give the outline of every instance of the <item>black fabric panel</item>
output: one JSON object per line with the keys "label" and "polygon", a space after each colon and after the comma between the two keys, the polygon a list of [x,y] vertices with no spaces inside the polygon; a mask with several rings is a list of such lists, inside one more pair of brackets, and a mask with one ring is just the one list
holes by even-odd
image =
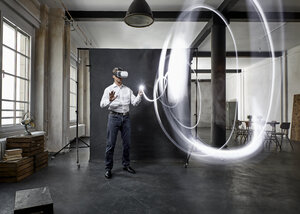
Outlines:
{"label": "black fabric panel", "polygon": [[[90,73],[91,109],[90,160],[104,160],[106,140],[106,131],[108,112],[107,108],[101,109],[99,105],[105,88],[113,83],[112,74],[113,67],[121,67],[129,72],[129,77],[122,83],[132,89],[136,96],[139,86],[142,82],[145,86],[146,92],[149,97],[152,97],[153,85],[158,67],[161,50],[153,49],[92,49],[90,52],[90,62],[91,66]],[[165,136],[158,123],[155,115],[153,103],[148,102],[143,99],[141,103],[136,107],[130,105],[130,114],[132,130],[131,153],[131,160],[177,159],[184,160],[185,154],[175,147]],[[121,159],[122,155],[122,145],[119,133],[115,151],[114,160]]]}

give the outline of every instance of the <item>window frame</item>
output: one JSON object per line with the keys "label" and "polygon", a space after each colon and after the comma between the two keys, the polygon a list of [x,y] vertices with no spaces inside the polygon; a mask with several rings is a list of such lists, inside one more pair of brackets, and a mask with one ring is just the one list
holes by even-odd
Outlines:
{"label": "window frame", "polygon": [[[34,52],[35,48],[35,29],[34,24],[30,23],[20,16],[22,15],[12,10],[8,5],[4,5],[0,2],[1,6],[0,13],[0,42],[1,46],[0,51],[0,90],[0,100],[2,100],[2,70],[3,40],[3,23],[5,18],[9,22],[11,22],[19,28],[20,32],[30,37],[30,43],[29,50],[31,63],[30,61],[28,71],[29,74],[28,79],[30,80],[28,83],[28,97],[29,105],[28,109],[34,116],[34,107],[35,99],[33,95],[34,83],[34,74],[33,69],[35,62]],[[7,126],[0,126],[0,137],[4,137],[13,135],[14,134],[18,134],[25,129],[20,123],[15,125]],[[0,102],[0,110],[2,109],[2,102]],[[0,112],[0,118],[2,116],[1,110]],[[24,54],[18,52],[23,56]]]}
{"label": "window frame", "polygon": [[[77,106],[77,101],[73,107],[71,104],[71,94],[75,95],[77,99],[77,90],[78,84],[77,86],[78,76],[78,71],[77,73],[78,65],[77,58],[75,54],[71,52],[70,59],[70,76],[69,81],[73,81],[75,83],[76,87],[76,91],[74,92],[71,91],[71,85],[70,83],[69,92],[69,101],[70,99],[69,108],[69,116],[70,114],[71,108],[75,108],[75,112],[76,114]],[[72,67],[76,72],[75,71],[76,76],[76,80],[72,78],[71,77],[71,73]],[[76,123],[76,117],[75,120],[71,120],[71,116],[69,119],[70,125],[75,125]]]}
{"label": "window frame", "polygon": [[[16,25],[15,25],[5,18],[3,18],[2,21],[2,28],[4,24],[4,23],[14,29],[15,33],[15,46],[14,48],[10,47],[2,42],[2,48],[6,48],[12,51],[13,51],[15,58],[15,63],[14,74],[8,73],[3,70],[0,72],[2,77],[6,75],[10,76],[14,78],[14,99],[12,100],[6,99],[2,99],[2,91],[1,92],[1,96],[0,100],[2,105],[2,100],[3,101],[8,102],[12,102],[13,104],[13,110],[11,109],[2,109],[1,105],[0,123],[0,127],[9,127],[18,125],[16,121],[18,119],[22,118],[22,116],[17,116],[17,112],[23,110],[17,109],[17,103],[22,103],[26,105],[28,105],[28,109],[30,112],[30,86],[31,82],[30,77],[31,70],[30,72],[31,63],[31,53],[30,49],[31,45],[31,37],[23,31]],[[28,101],[25,101],[17,100],[17,83],[18,79],[20,79],[26,81],[28,85],[27,87],[28,87],[27,93]],[[17,75],[17,71],[18,67],[17,68],[18,60],[18,54],[26,59],[30,61],[26,66],[28,79]],[[29,41],[28,46],[29,44],[29,49],[28,56],[18,51],[18,33],[22,34],[24,36],[28,37]],[[2,117],[2,111],[13,111],[14,113],[12,117]],[[13,124],[6,125],[2,125],[2,119],[13,119]],[[1,77],[1,85],[3,79]],[[2,37],[3,35],[3,30],[2,32]],[[1,89],[2,90],[2,86]]]}

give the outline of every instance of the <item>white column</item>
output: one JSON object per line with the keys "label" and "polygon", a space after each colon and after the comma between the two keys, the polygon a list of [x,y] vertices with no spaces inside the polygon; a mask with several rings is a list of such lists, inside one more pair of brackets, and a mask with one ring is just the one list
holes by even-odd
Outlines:
{"label": "white column", "polygon": [[47,36],[48,9],[46,5],[42,5],[40,9],[40,17],[41,21],[40,28],[36,30],[35,60],[35,104],[34,102],[35,108],[35,116],[34,114],[35,119],[36,129],[46,131],[47,124],[47,119],[46,115],[47,109],[47,99],[46,101],[47,92],[46,88],[47,88],[46,74],[47,68],[47,42],[46,44]]}
{"label": "white column", "polygon": [[64,133],[65,129],[64,100],[64,77],[65,79],[64,70],[65,66],[64,62],[65,56],[64,57],[65,50],[64,45],[65,39],[64,35],[65,31],[64,11],[60,9],[51,8],[49,12],[49,46],[48,81],[48,127],[48,142],[47,147],[50,152],[54,152],[57,151],[64,146],[68,142],[66,142]]}

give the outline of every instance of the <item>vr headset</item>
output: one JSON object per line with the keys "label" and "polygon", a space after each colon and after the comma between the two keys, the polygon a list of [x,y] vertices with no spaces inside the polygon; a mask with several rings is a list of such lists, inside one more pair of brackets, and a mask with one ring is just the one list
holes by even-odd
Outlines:
{"label": "vr headset", "polygon": [[128,76],[128,72],[123,70],[122,68],[117,68],[113,73],[116,77],[120,78],[124,79],[122,78],[127,78]]}

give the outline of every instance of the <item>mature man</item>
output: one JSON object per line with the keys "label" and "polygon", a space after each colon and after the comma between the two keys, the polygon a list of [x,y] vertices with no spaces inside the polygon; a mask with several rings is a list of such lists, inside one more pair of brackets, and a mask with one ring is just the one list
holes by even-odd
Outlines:
{"label": "mature man", "polygon": [[113,167],[113,157],[118,131],[120,130],[123,143],[123,155],[122,159],[123,169],[131,173],[135,173],[135,171],[130,165],[130,154],[131,132],[131,127],[129,115],[129,104],[136,106],[140,103],[142,95],[142,91],[139,91],[137,96],[134,95],[131,89],[124,85],[123,86],[122,79],[127,78],[128,74],[127,72],[120,68],[113,68],[113,75],[114,83],[106,88],[103,95],[100,103],[100,107],[103,108],[108,106],[109,113],[107,127],[107,137],[105,158],[105,162],[106,168],[105,177],[109,179],[112,175],[111,171]]}

